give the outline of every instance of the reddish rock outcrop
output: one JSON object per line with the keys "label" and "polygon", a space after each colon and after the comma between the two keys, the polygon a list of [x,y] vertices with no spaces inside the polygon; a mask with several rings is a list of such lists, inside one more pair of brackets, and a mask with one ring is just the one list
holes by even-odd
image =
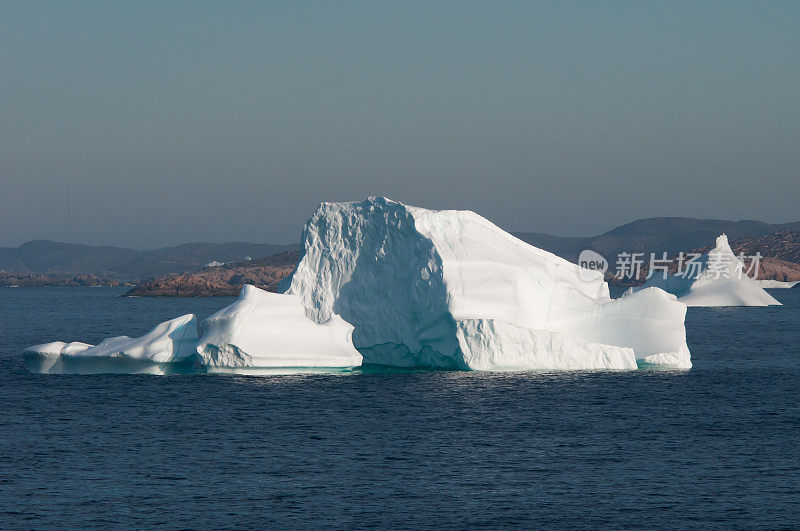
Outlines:
{"label": "reddish rock outcrop", "polygon": [[124,295],[155,297],[159,296],[180,297],[236,296],[244,284],[251,284],[265,290],[275,292],[280,281],[292,273],[302,257],[301,251],[289,251],[261,259],[234,263],[216,267],[207,267],[194,272],[190,272],[153,279],[140,283]]}

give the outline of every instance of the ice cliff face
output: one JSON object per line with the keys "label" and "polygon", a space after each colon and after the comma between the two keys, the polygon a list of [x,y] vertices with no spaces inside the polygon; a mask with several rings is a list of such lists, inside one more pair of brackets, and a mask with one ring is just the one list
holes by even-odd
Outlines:
{"label": "ice cliff face", "polygon": [[429,366],[468,369],[636,369],[636,362],[686,368],[691,366],[684,330],[685,306],[660,289],[649,289],[611,301],[603,277],[517,239],[470,211],[434,211],[411,207],[380,197],[357,203],[323,203],[308,221],[303,236],[305,254],[290,282],[288,293],[299,296],[309,317],[319,324],[338,314],[355,328],[352,341],[370,363],[403,366]]}
{"label": "ice cliff face", "polygon": [[308,318],[300,300],[296,296],[270,293],[247,284],[243,289],[238,300],[207,318],[202,324],[203,334],[196,349],[201,363],[210,372],[274,373],[276,368],[347,368],[361,365],[362,358],[352,345],[351,336],[354,328],[336,315],[330,315],[319,324]]}
{"label": "ice cliff face", "polygon": [[660,275],[655,275],[644,285],[659,287],[674,294],[688,306],[757,306],[780,305],[780,303],[744,272],[744,265],[732,251],[726,235],[722,234],[716,240],[716,247],[695,262],[701,267],[693,268],[686,267],[686,275],[670,275],[665,279]]}

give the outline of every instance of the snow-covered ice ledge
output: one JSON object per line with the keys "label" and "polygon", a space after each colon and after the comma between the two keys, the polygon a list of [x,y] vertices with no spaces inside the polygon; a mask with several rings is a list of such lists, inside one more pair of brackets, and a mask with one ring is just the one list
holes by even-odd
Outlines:
{"label": "snow-covered ice ledge", "polygon": [[22,352],[29,369],[33,372],[49,374],[100,374],[104,373],[155,374],[159,375],[192,372],[198,337],[197,330],[197,320],[192,313],[161,323],[145,335],[137,338],[122,336],[106,339],[96,346],[78,342],[67,343],[59,341],[29,347]]}
{"label": "snow-covered ice ledge", "polygon": [[297,297],[266,292],[249,285],[244,287],[237,301],[217,312],[201,323],[202,338],[198,338],[198,325],[195,316],[190,314],[160,324],[143,336],[136,338],[124,336],[106,339],[97,346],[78,342],[66,343],[60,341],[29,347],[22,353],[30,371],[49,374],[153,374],[160,375],[201,372],[256,375],[345,372],[353,367],[361,365],[361,355],[353,348],[351,340],[352,327],[336,316],[319,325],[306,317],[304,308]]}
{"label": "snow-covered ice ledge", "polygon": [[252,374],[256,375],[307,372],[326,372],[344,370],[361,365],[362,357],[353,346],[351,338],[353,327],[336,315],[332,315],[322,323],[316,323],[307,317],[300,299],[290,295],[270,293],[249,285],[243,288],[238,300],[204,320],[201,326],[203,334],[196,348],[199,360],[208,372]]}

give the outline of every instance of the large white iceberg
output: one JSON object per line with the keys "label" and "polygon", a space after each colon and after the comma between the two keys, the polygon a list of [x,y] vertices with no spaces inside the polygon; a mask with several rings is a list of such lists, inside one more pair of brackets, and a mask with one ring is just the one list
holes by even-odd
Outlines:
{"label": "large white iceberg", "polygon": [[66,343],[58,341],[30,347],[23,352],[23,356],[30,369],[35,372],[50,374],[145,373],[147,374],[167,374],[191,370],[198,338],[196,318],[192,313],[161,323],[145,335],[135,338],[121,336],[106,339],[96,346],[78,342]]}
{"label": "large white iceberg", "polygon": [[337,315],[332,314],[318,324],[307,317],[304,307],[297,296],[266,292],[248,284],[242,290],[238,300],[217,312],[202,322],[203,335],[197,347],[198,358],[208,372],[229,372],[255,374],[271,374],[285,372],[305,372],[339,370],[361,365],[362,357],[353,346],[351,338],[353,327]]}
{"label": "large white iceberg", "polygon": [[368,362],[379,365],[487,370],[634,369],[642,365],[691,368],[684,327],[686,306],[659,288],[646,289],[612,300],[601,273],[590,271],[521,241],[471,211],[433,211],[411,207],[380,197],[357,203],[323,203],[304,227],[305,255],[282,294],[267,293],[252,286],[244,287],[238,300],[202,322],[200,340],[193,314],[163,323],[141,338],[109,338],[96,347],[84,344],[55,342],[26,349],[25,358],[38,372],[132,372],[169,373],[182,364],[205,371],[259,374],[287,372],[342,371]]}
{"label": "large white iceberg", "polygon": [[744,272],[744,265],[732,251],[726,235],[722,234],[717,238],[715,248],[691,263],[687,264],[684,271],[677,275],[653,275],[643,287],[658,287],[676,295],[680,301],[689,306],[708,307],[731,306],[759,306],[782,305]]}
{"label": "large white iceberg", "polygon": [[563,369],[635,369],[639,363],[681,368],[691,367],[684,326],[686,307],[673,296],[659,289],[643,290],[612,301],[601,273],[587,270],[515,238],[477,214],[467,211],[434,211],[408,206],[381,197],[354,203],[323,203],[304,227],[305,254],[288,286],[288,293],[299,297],[312,321],[323,324],[337,315],[355,327],[353,342],[369,363],[410,367],[421,366],[489,370]]}

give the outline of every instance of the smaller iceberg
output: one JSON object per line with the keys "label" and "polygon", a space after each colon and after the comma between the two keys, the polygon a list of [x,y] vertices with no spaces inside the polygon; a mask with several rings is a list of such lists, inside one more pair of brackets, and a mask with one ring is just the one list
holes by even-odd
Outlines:
{"label": "smaller iceberg", "polygon": [[169,374],[192,372],[198,338],[196,317],[191,313],[183,316],[161,323],[145,335],[135,338],[121,336],[106,339],[96,346],[78,342],[67,343],[59,341],[29,347],[23,351],[23,358],[31,371],[46,374],[101,374],[105,373],[130,374]]}
{"label": "smaller iceberg", "polygon": [[354,347],[352,341],[353,327],[336,314],[331,315],[327,320],[318,324],[307,317],[305,308],[298,296],[266,292],[251,285],[245,285],[238,300],[207,318],[201,325],[203,333],[196,350],[201,363],[211,373],[273,374],[307,372],[336,372],[362,365],[362,356]]}
{"label": "smaller iceberg", "polygon": [[799,281],[789,281],[767,280],[756,280],[756,283],[761,287],[765,289],[790,289],[797,285]]}
{"label": "smaller iceberg", "polygon": [[643,287],[658,287],[677,296],[679,300],[688,306],[701,307],[740,306],[759,306],[782,305],[744,272],[744,265],[732,251],[726,235],[722,234],[716,240],[716,247],[695,261],[695,267],[687,267],[683,274],[662,276],[658,275],[651,277]]}

